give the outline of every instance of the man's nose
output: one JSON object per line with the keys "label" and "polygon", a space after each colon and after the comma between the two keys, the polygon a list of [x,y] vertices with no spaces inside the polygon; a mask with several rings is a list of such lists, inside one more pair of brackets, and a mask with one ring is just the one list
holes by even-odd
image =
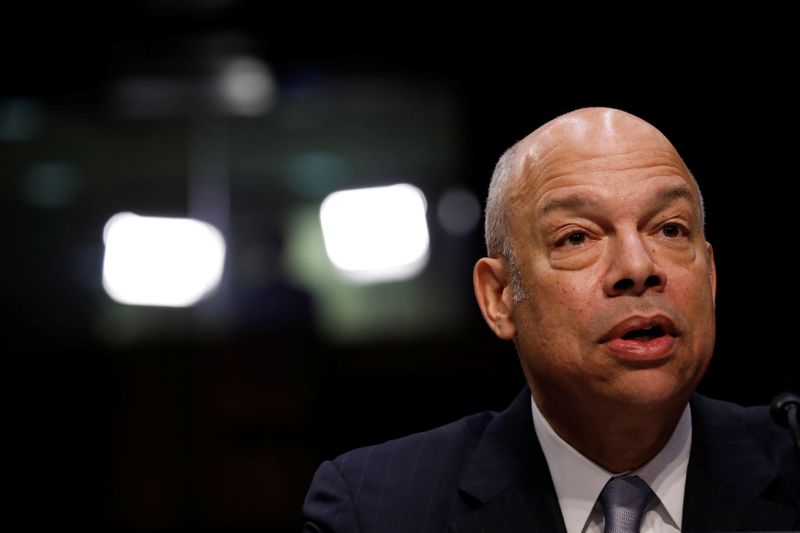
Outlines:
{"label": "man's nose", "polygon": [[632,295],[636,296],[644,294],[648,289],[662,291],[667,282],[666,271],[657,264],[654,250],[648,248],[646,242],[638,231],[626,233],[619,233],[611,248],[611,265],[603,285],[607,295],[611,296]]}

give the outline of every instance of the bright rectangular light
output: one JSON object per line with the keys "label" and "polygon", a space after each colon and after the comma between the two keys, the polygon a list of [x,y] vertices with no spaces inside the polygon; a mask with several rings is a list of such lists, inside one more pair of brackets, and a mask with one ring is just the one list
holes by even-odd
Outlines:
{"label": "bright rectangular light", "polygon": [[123,304],[180,307],[190,306],[212,291],[220,282],[224,266],[225,242],[219,231],[209,223],[187,218],[144,217],[129,213],[119,213],[110,218],[104,229],[105,253],[103,267],[103,286],[111,298]]}
{"label": "bright rectangular light", "polygon": [[320,216],[326,251],[333,265],[347,278],[355,282],[368,283],[405,279],[412,277],[423,269],[428,260],[429,238],[426,220],[426,201],[423,192],[411,185],[400,184],[390,186],[348,190],[334,192],[323,201],[320,211]]}

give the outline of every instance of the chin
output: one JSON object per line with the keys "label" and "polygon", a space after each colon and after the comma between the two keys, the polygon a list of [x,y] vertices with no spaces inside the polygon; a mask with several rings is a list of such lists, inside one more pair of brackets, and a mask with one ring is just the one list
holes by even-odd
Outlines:
{"label": "chin", "polygon": [[625,377],[622,383],[617,383],[613,389],[607,392],[615,403],[619,403],[621,408],[629,407],[636,407],[644,409],[660,410],[666,408],[676,408],[685,404],[688,400],[695,384],[655,371],[641,371]]}

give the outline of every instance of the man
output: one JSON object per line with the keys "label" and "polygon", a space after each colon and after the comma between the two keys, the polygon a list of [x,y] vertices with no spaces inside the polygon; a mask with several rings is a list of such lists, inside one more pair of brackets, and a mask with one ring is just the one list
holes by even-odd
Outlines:
{"label": "man", "polygon": [[635,116],[613,109],[590,107],[555,118],[515,145],[500,159],[491,182],[486,210],[487,257],[478,260],[474,270],[474,291],[484,319],[499,338],[514,341],[528,385],[505,412],[477,414],[438,429],[346,454],[319,467],[305,502],[306,531],[355,532],[484,532],[719,531],[800,531],[800,469],[787,431],[772,424],[766,408],[743,408],[692,393],[708,365],[714,346],[716,275],[712,246],[705,240],[702,199],[697,183],[670,142],[657,129]]}

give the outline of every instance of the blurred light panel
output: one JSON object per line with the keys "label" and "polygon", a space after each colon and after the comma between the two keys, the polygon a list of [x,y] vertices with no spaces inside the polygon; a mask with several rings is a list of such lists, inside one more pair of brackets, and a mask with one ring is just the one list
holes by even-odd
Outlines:
{"label": "blurred light panel", "polygon": [[112,299],[125,304],[176,307],[187,307],[197,302],[217,287],[221,279],[224,265],[225,243],[221,233],[211,225],[194,219],[178,218],[146,217],[128,213],[119,213],[110,218],[104,229],[105,253],[103,267],[103,286]]}
{"label": "blurred light panel", "polygon": [[326,251],[332,263],[345,278],[358,283],[373,283],[408,279],[419,273],[425,266],[428,260],[429,238],[426,220],[426,201],[423,192],[411,185],[400,184],[390,186],[339,191],[329,195],[323,202],[319,212]]}

